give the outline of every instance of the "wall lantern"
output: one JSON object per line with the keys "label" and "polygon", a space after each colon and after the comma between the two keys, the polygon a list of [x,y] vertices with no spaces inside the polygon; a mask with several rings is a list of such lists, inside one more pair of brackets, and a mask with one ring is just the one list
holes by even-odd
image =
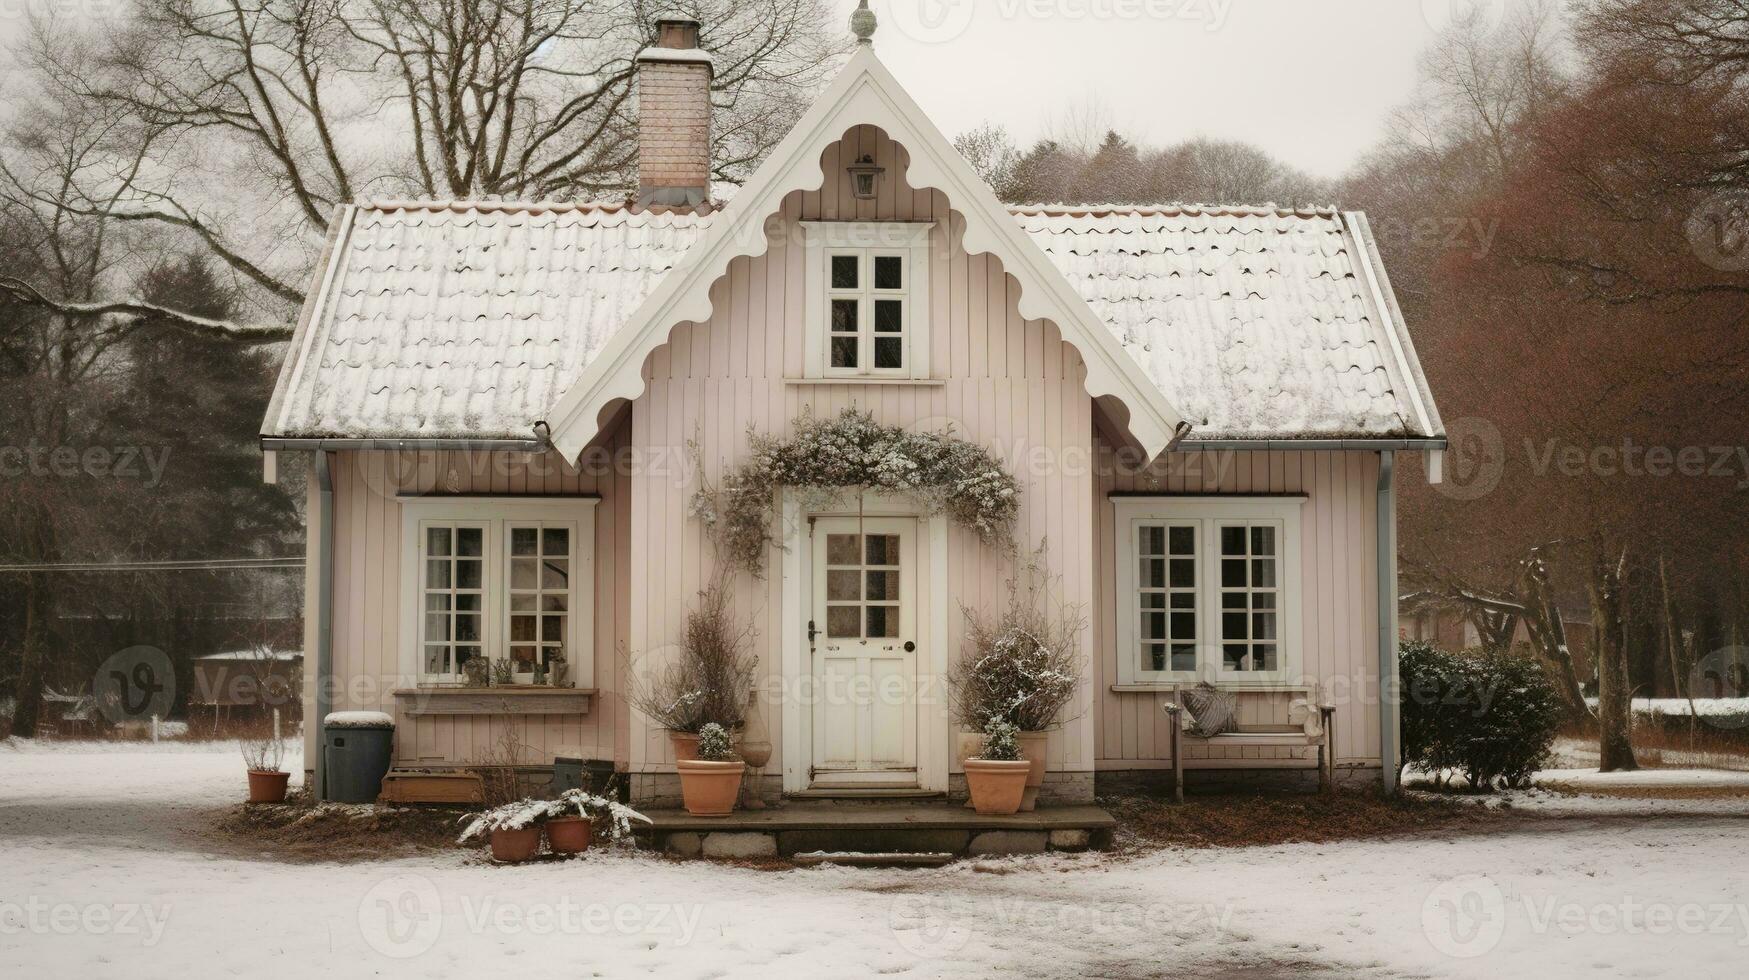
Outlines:
{"label": "wall lantern", "polygon": [[875,199],[879,176],[884,172],[884,168],[874,164],[872,156],[866,154],[854,164],[847,168],[852,180],[853,196],[860,200],[870,200]]}

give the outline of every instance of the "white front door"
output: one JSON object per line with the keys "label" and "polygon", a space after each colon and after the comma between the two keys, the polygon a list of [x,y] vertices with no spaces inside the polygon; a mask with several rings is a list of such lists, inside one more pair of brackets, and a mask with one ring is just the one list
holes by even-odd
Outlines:
{"label": "white front door", "polygon": [[911,518],[820,518],[814,522],[812,551],[813,595],[809,635],[814,686],[812,786],[917,786],[917,542],[918,522]]}

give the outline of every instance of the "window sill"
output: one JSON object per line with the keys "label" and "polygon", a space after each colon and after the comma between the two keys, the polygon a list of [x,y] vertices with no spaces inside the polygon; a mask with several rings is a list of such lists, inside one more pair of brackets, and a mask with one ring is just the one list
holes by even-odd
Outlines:
{"label": "window sill", "polygon": [[795,386],[820,386],[835,385],[868,386],[888,385],[926,387],[945,387],[948,382],[944,379],[924,378],[920,379],[896,377],[818,377],[816,378],[784,378],[784,384]]}
{"label": "window sill", "polygon": [[589,714],[597,691],[593,688],[497,687],[480,688],[423,686],[417,688],[396,690],[394,694],[402,715],[411,716]]}

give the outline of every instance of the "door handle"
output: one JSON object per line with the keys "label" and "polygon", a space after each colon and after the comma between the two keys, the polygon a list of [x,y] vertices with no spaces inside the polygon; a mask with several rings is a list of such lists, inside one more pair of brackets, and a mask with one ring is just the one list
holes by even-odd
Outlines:
{"label": "door handle", "polygon": [[914,652],[916,648],[915,642],[911,641],[906,641],[903,645],[903,650],[908,653]]}

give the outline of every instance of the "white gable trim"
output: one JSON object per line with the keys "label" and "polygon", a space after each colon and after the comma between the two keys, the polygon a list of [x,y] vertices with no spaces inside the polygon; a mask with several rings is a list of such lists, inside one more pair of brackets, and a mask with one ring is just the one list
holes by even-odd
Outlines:
{"label": "white gable trim", "polygon": [[910,151],[909,184],[941,190],[965,219],[964,248],[969,254],[994,253],[1020,284],[1019,311],[1026,319],[1051,319],[1084,360],[1089,397],[1116,396],[1130,409],[1130,433],[1152,458],[1170,446],[1183,418],[1120,345],[1118,340],[891,75],[869,46],[861,46],[825,93],[761,165],[746,186],[573,383],[548,420],[553,445],[568,458],[576,459],[596,434],[602,410],[616,399],[634,400],[643,390],[643,361],[683,322],[706,322],[713,312],[709,291],[735,258],[762,254],[768,249],[764,224],[791,191],[818,188],[825,182],[819,156],[854,125],[875,125]]}

